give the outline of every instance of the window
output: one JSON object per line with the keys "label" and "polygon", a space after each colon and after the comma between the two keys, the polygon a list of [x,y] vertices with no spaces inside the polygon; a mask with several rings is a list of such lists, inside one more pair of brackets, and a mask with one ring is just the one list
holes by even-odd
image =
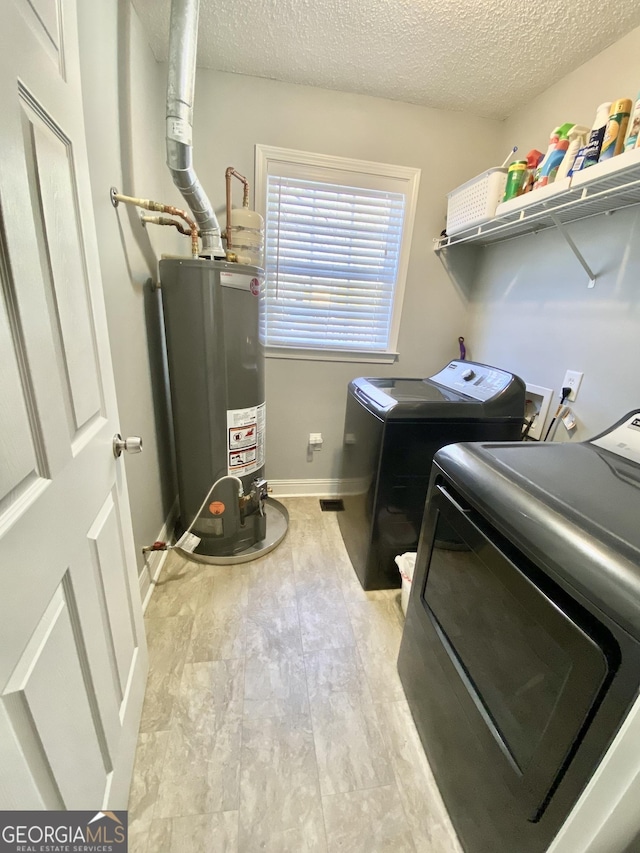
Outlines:
{"label": "window", "polygon": [[257,145],[256,150],[256,205],[265,218],[265,261],[266,283],[261,316],[261,335],[270,356],[392,361],[395,357],[405,279],[419,183],[420,170]]}

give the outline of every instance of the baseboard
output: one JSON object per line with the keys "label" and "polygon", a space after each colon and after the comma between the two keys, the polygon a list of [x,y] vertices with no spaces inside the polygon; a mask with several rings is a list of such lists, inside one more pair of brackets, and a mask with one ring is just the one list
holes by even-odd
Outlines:
{"label": "baseboard", "polygon": [[[139,577],[142,607],[145,612],[166,558],[169,551],[153,551],[145,553],[145,566]],[[173,532],[178,516],[179,508],[177,496],[163,525],[156,538],[159,541],[170,542],[173,537]]]}
{"label": "baseboard", "polygon": [[338,478],[332,479],[268,480],[269,492],[274,498],[281,497],[300,497],[304,496],[323,497],[333,497],[361,493],[363,489],[362,480],[345,480]]}

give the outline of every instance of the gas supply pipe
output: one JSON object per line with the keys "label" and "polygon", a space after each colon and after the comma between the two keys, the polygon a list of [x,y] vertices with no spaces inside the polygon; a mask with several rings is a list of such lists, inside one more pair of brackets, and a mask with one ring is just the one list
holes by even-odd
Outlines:
{"label": "gas supply pipe", "polygon": [[191,230],[189,229],[179,221],[170,217],[141,215],[140,219],[145,224],[155,224],[163,226],[174,226],[182,235],[191,236]]}
{"label": "gas supply pipe", "polygon": [[[110,196],[113,206],[117,207],[120,202],[128,204],[144,209],[161,213],[166,213],[181,218],[187,225],[190,230],[183,229],[173,220],[158,221],[154,224],[167,225],[175,225],[181,233],[185,233],[191,235],[192,256],[196,258],[199,256],[199,234],[198,225],[185,211],[178,208],[148,199],[138,198],[119,193],[113,186],[110,191]],[[148,217],[145,221],[153,221],[163,219],[162,217]]]}

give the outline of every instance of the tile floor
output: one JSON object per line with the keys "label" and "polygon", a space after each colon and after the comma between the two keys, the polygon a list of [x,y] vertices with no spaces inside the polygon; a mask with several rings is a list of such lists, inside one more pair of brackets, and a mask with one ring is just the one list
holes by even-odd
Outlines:
{"label": "tile floor", "polygon": [[397,676],[396,661],[402,629],[399,590],[363,593],[343,546],[335,513],[322,513],[317,498],[284,500],[290,513],[290,529],[282,545],[261,560],[231,567],[203,566],[170,554],[146,613],[150,668],[130,802],[130,850],[134,853],[384,853],[461,853],[424,756]]}

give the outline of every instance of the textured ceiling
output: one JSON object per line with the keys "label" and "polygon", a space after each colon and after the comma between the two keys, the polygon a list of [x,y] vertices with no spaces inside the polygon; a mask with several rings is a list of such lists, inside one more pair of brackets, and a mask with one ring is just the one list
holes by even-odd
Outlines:
{"label": "textured ceiling", "polygon": [[[343,91],[376,96],[446,109],[465,110],[484,116],[503,118],[640,23],[640,0],[604,4],[598,0],[546,0],[528,3],[511,0],[216,0],[201,0],[198,64],[208,68]],[[133,0],[157,60],[167,60],[170,0]]]}

